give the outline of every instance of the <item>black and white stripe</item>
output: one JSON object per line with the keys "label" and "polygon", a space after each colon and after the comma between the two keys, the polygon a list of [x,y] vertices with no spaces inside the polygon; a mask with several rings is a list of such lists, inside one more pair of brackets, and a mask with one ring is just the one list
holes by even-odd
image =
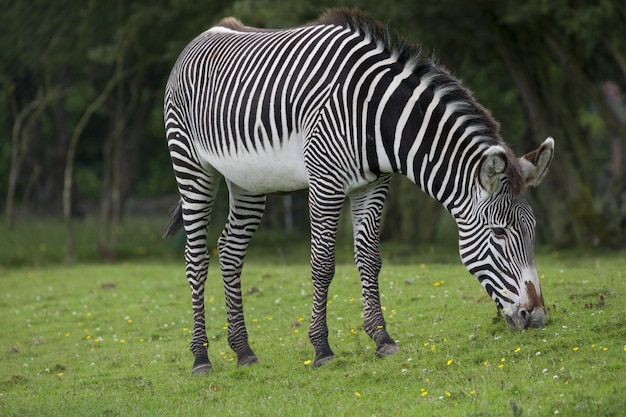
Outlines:
{"label": "black and white stripe", "polygon": [[[172,70],[165,92],[165,122],[168,144],[181,197],[180,206],[166,234],[171,235],[181,223],[187,232],[186,261],[194,309],[194,329],[191,342],[195,373],[210,370],[204,319],[203,293],[208,263],[206,233],[218,184],[224,178],[230,191],[230,214],[218,245],[227,304],[229,342],[243,365],[258,360],[249,346],[244,320],[240,277],[247,246],[262,218],[266,194],[308,189],[311,224],[311,265],[314,288],[313,314],[309,334],[315,349],[317,366],[334,357],[328,342],[326,315],[328,288],[334,274],[334,246],[340,211],[346,199],[350,201],[354,231],[355,260],[361,276],[366,332],[375,340],[380,357],[395,352],[398,348],[386,331],[379,300],[378,279],[381,263],[379,251],[379,222],[392,173],[402,173],[446,207],[459,223],[461,256],[468,268],[477,276],[501,309],[519,309],[527,292],[520,278],[534,268],[532,257],[534,217],[520,196],[527,173],[534,173],[536,186],[545,172],[545,152],[525,161],[514,159],[500,139],[496,122],[451,75],[421,55],[418,49],[394,36],[374,21],[355,12],[335,9],[310,25],[286,30],[249,29],[230,17],[199,36],[186,47]],[[511,232],[501,241],[489,237],[502,216],[502,226]],[[527,315],[544,304],[523,305]],[[553,141],[543,148],[551,158]],[[522,327],[540,320],[535,317],[522,323]],[[538,282],[531,282],[540,296]]]}

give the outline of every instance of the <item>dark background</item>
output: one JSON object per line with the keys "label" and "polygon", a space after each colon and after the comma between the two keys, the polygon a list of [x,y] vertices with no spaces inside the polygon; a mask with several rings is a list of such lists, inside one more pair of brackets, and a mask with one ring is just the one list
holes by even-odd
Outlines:
{"label": "dark background", "polygon": [[[519,156],[536,148],[547,135],[556,139],[556,157],[542,186],[526,192],[538,218],[538,241],[558,247],[626,247],[626,114],[623,95],[626,90],[626,5],[622,0],[550,1],[489,0],[479,1],[450,0],[360,1],[291,1],[97,0],[15,1],[0,0],[0,194],[8,227],[32,217],[64,218],[68,236],[73,235],[72,218],[95,215],[100,223],[99,244],[115,252],[117,230],[125,215],[163,213],[176,201],[176,188],[166,147],[162,122],[162,96],[167,77],[178,54],[192,38],[226,16],[235,16],[250,26],[279,28],[302,24],[316,19],[326,9],[337,5],[359,7],[407,39],[414,41],[461,80],[501,123],[501,135]],[[383,221],[383,239],[403,243],[435,242],[444,233],[455,233],[444,210],[405,179],[395,177]],[[308,236],[306,193],[270,199],[263,227]],[[217,206],[218,214],[226,210],[224,198]]]}

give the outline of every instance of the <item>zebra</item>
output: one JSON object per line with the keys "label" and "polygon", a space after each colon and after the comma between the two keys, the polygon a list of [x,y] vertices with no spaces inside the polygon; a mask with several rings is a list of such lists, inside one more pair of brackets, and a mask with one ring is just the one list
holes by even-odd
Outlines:
{"label": "zebra", "polygon": [[204,290],[208,267],[207,231],[218,186],[223,179],[229,191],[229,214],[217,245],[227,307],[228,342],[241,366],[259,362],[249,343],[244,320],[241,275],[248,244],[261,222],[267,195],[308,190],[313,298],[309,337],[315,351],[314,366],[324,365],[333,358],[326,316],[329,287],[335,271],[335,242],[341,208],[349,202],[353,228],[354,258],[361,280],[364,330],[376,344],[376,356],[383,357],[398,352],[398,343],[388,334],[381,307],[378,282],[381,265],[379,230],[381,215],[393,173],[403,174],[446,208],[458,225],[460,258],[470,273],[477,278],[513,330],[542,326],[546,321],[546,311],[534,260],[534,236],[535,218],[522,193],[527,186],[537,186],[545,176],[554,151],[554,139],[548,138],[534,151],[518,159],[500,137],[498,123],[448,71],[424,55],[420,48],[383,27],[367,14],[351,9],[331,9],[309,25],[285,29],[255,29],[228,17],[195,38],[185,47],[172,70],[165,89],[164,118],[167,141],[180,197],[164,235],[173,236],[182,226],[186,234],[185,269],[191,289],[194,325],[190,345],[194,357],[193,374],[211,372],[205,323]]}

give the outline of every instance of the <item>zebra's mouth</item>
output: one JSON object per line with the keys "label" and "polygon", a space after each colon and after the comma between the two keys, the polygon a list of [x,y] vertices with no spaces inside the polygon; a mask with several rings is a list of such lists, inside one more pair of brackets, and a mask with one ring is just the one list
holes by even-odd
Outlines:
{"label": "zebra's mouth", "polygon": [[523,330],[527,328],[541,328],[546,323],[547,317],[544,307],[538,307],[529,311],[529,310],[522,308],[510,314],[505,315],[506,320],[509,327],[514,330]]}

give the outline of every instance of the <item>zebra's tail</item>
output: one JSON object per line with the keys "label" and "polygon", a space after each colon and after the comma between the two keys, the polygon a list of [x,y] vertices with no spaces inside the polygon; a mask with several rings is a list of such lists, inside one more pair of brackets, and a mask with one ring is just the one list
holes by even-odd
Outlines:
{"label": "zebra's tail", "polygon": [[179,200],[177,204],[173,207],[170,212],[171,216],[170,220],[163,235],[163,238],[168,238],[173,236],[181,229],[183,225],[182,208],[182,200]]}

